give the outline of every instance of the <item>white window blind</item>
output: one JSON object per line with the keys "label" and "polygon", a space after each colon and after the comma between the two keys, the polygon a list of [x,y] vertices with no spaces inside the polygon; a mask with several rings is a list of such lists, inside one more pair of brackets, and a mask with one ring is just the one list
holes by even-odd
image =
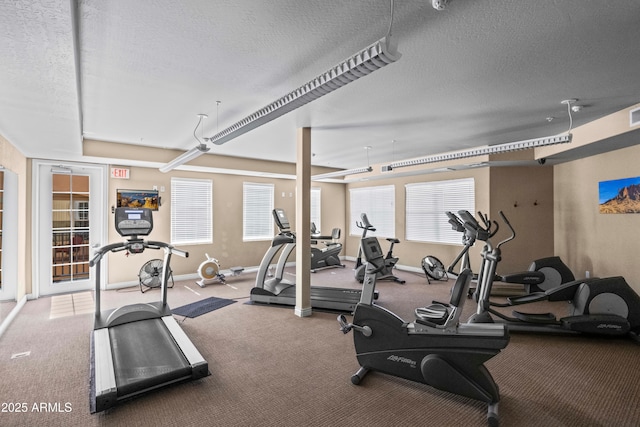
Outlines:
{"label": "white window blind", "polygon": [[311,198],[311,222],[313,222],[318,230],[322,230],[321,225],[321,188],[311,188],[310,194]]}
{"label": "white window blind", "polygon": [[362,230],[356,227],[356,222],[361,222],[361,214],[366,213],[370,222],[376,229],[376,233],[368,233],[368,235],[374,235],[382,237],[395,237],[395,186],[391,185],[385,186],[367,187],[350,189],[350,235],[362,235]]}
{"label": "white window blind", "polygon": [[171,178],[171,244],[176,245],[203,244],[211,244],[213,240],[212,185],[212,180],[195,179]]}
{"label": "white window blind", "polygon": [[247,183],[246,181],[243,185],[243,240],[247,241],[256,240],[269,240],[273,238],[274,234],[274,220],[272,214],[274,207],[274,184],[269,184]]}
{"label": "white window blind", "polygon": [[475,187],[473,178],[410,184],[406,185],[406,239],[414,241],[456,244],[460,244],[462,240],[462,235],[452,229],[445,212],[449,211],[456,213],[460,210],[467,210],[471,213],[475,213]]}

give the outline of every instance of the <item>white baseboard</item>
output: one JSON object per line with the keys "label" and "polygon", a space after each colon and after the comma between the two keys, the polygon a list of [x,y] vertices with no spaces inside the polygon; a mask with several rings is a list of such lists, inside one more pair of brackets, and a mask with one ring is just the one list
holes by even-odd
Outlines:
{"label": "white baseboard", "polygon": [[27,301],[27,297],[25,294],[17,303],[17,304],[3,321],[0,325],[0,338],[8,327],[23,307]]}

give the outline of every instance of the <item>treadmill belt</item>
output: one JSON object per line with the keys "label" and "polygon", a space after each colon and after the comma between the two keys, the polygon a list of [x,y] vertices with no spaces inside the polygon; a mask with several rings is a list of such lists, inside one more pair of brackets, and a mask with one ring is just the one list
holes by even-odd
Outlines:
{"label": "treadmill belt", "polygon": [[145,390],[154,388],[190,377],[192,368],[178,347],[161,319],[157,318],[148,320],[129,323],[110,328],[109,332],[111,342],[118,397],[129,396]]}

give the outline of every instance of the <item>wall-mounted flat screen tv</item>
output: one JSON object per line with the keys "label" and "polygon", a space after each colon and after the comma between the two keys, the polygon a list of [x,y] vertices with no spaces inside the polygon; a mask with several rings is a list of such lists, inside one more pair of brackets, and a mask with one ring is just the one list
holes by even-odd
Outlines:
{"label": "wall-mounted flat screen tv", "polygon": [[148,208],[154,210],[158,210],[160,203],[159,195],[157,190],[141,190],[121,189],[117,189],[117,207],[144,208]]}

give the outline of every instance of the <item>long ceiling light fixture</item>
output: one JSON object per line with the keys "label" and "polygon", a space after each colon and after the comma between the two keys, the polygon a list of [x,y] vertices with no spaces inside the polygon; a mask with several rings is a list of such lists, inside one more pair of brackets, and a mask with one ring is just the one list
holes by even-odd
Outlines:
{"label": "long ceiling light fixture", "polygon": [[362,173],[370,172],[374,169],[370,166],[367,167],[357,168],[346,170],[341,170],[312,176],[311,179],[315,181],[324,179],[333,178]]}
{"label": "long ceiling light fixture", "polygon": [[203,119],[209,117],[205,114],[198,114],[199,118],[198,124],[194,130],[194,136],[199,143],[200,144],[193,148],[174,159],[163,166],[159,168],[159,172],[166,173],[174,169],[179,166],[184,164],[192,160],[209,151],[210,149],[207,145],[201,142],[198,138],[196,134],[196,130],[200,125]]}
{"label": "long ceiling light fixture", "polygon": [[[397,50],[397,45],[391,37],[391,24],[386,36],[348,58],[329,70],[280,98],[212,136],[203,139],[216,145],[221,145],[245,133],[250,131],[339,88],[366,75],[398,60],[402,56]],[[391,6],[391,23],[393,20],[393,0]]]}
{"label": "long ceiling light fixture", "polygon": [[508,143],[479,147],[470,149],[433,155],[421,158],[407,160],[395,162],[382,167],[383,172],[389,171],[398,168],[426,164],[486,155],[490,155],[516,151],[557,144],[571,142],[572,138],[572,134],[568,133],[563,135],[550,137],[540,138]]}
{"label": "long ceiling light fixture", "polygon": [[561,104],[567,105],[569,121],[569,129],[565,134],[554,136],[486,146],[464,150],[438,154],[420,158],[396,162],[390,164],[382,167],[382,172],[387,172],[397,168],[440,162],[485,155],[490,155],[536,148],[564,143],[570,143],[572,140],[572,133],[573,121],[571,111],[578,111],[577,106],[571,107],[578,99],[569,99],[561,101]]}
{"label": "long ceiling light fixture", "polygon": [[343,177],[344,176],[365,173],[370,172],[374,169],[370,165],[369,152],[373,146],[365,146],[364,148],[367,153],[367,167],[363,167],[350,169],[346,170],[341,170],[312,176],[311,179],[314,181],[326,179],[331,178]]}

